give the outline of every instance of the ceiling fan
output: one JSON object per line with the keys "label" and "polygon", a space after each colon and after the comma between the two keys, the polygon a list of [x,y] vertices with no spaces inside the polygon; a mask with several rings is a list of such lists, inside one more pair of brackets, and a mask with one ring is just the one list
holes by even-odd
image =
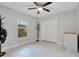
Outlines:
{"label": "ceiling fan", "polygon": [[40,2],[33,2],[36,6],[37,7],[29,8],[28,9],[28,10],[32,10],[37,9],[38,10],[37,14],[40,14],[40,11],[45,10],[43,11],[49,12],[51,11],[45,8],[45,7],[53,3],[51,2],[42,3]]}

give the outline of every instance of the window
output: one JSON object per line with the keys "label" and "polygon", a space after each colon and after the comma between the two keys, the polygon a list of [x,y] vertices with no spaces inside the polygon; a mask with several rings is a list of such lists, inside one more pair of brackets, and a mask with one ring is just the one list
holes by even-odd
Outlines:
{"label": "window", "polygon": [[27,35],[27,26],[26,21],[22,20],[18,20],[17,22],[18,26],[18,37],[26,37]]}

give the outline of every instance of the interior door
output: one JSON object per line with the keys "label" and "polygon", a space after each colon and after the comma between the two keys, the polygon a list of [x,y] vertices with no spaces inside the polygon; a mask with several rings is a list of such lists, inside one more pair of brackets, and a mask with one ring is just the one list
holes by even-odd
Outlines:
{"label": "interior door", "polygon": [[40,36],[41,40],[47,40],[45,41],[55,42],[56,44],[57,40],[57,19],[53,19],[55,20],[50,20],[40,21]]}

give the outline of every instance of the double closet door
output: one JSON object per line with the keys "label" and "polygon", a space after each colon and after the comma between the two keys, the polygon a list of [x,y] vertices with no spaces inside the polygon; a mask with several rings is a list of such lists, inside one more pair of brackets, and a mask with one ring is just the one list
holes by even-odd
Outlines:
{"label": "double closet door", "polygon": [[57,19],[52,19],[54,20],[48,20],[40,21],[40,39],[43,40],[53,42],[55,42],[56,44],[57,40]]}

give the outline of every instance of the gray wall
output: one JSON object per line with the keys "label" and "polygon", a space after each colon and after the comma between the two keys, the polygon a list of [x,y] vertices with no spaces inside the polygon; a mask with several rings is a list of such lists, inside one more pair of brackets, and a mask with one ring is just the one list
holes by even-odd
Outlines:
{"label": "gray wall", "polygon": [[76,32],[76,26],[77,28],[76,23],[76,10],[71,10],[73,11],[68,11],[64,12],[51,15],[47,17],[43,17],[39,19],[39,21],[44,20],[49,20],[49,19],[53,20],[55,17],[58,21],[58,42],[59,44],[63,44],[64,34],[64,32]]}
{"label": "gray wall", "polygon": [[[6,23],[4,24],[6,29],[7,29],[8,35],[6,41],[2,46],[2,48],[5,48],[6,49],[7,47],[11,47],[18,44],[25,43],[26,41],[26,43],[30,41],[33,41],[34,40],[35,42],[36,38],[36,24],[37,22],[35,18],[27,15],[28,14],[24,14],[14,10],[6,7],[5,6],[1,6],[0,4],[0,14],[3,16],[5,16],[5,19],[2,21]],[[18,18],[21,19],[26,20],[24,21],[29,22],[28,32],[28,36],[25,38],[18,39],[17,25],[17,22]]]}
{"label": "gray wall", "polygon": [[76,14],[77,12],[77,31],[79,34],[79,6],[78,4],[77,10]]}

